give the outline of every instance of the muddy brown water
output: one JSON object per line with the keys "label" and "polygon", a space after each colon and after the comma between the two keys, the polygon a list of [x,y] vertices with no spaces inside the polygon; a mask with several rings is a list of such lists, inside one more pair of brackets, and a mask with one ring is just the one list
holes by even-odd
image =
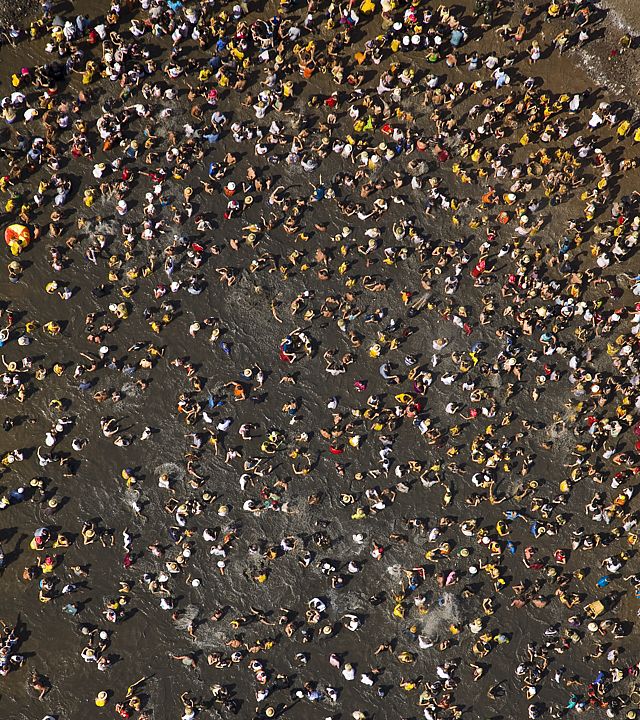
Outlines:
{"label": "muddy brown water", "polygon": [[[89,291],[108,276],[104,259],[96,268],[74,249],[58,278],[74,288],[74,298],[66,303],[43,292],[53,274],[46,260],[52,240],[44,238],[20,258],[28,268],[18,284],[10,284],[3,269],[0,292],[16,312],[18,327],[28,320],[63,322],[64,334],[52,340],[39,331],[26,351],[12,338],[3,349],[7,361],[31,355],[37,363],[70,365],[62,376],[32,384],[27,402],[3,401],[3,414],[23,417],[18,426],[2,435],[2,451],[23,447],[28,458],[0,476],[3,493],[43,476],[63,507],[50,519],[41,504],[28,501],[1,511],[1,541],[9,562],[0,579],[0,619],[19,624],[20,652],[26,656],[25,666],[0,680],[0,716],[9,720],[40,720],[47,712],[59,720],[114,717],[114,706],[138,678],[148,678],[138,690],[146,709],[159,719],[180,717],[183,691],[203,702],[202,717],[231,716],[212,700],[210,685],[225,684],[241,702],[238,718],[256,717],[255,682],[246,662],[255,656],[265,663],[272,695],[258,707],[274,706],[288,718],[348,717],[358,708],[377,718],[422,717],[416,696],[397,687],[401,677],[434,679],[436,665],[447,659],[462,660],[454,698],[474,718],[524,718],[527,705],[513,672],[529,641],[542,642],[546,627],[565,624],[571,612],[554,601],[545,608],[510,609],[511,592],[505,590],[486,626],[511,638],[483,660],[491,669],[474,685],[467,663],[475,660],[469,630],[453,637],[450,625],[464,625],[482,613],[481,600],[493,593],[487,575],[469,576],[468,567],[486,555],[473,540],[453,531],[442,535],[453,543],[452,558],[435,566],[423,559],[430,543],[404,525],[405,518],[422,517],[431,529],[441,515],[477,518],[482,527],[493,528],[505,509],[522,509],[514,499],[498,506],[470,508],[463,502],[473,489],[468,476],[445,475],[454,499],[445,512],[442,485],[426,488],[409,475],[411,490],[388,508],[359,522],[351,519],[353,508],[341,505],[339,495],[396,483],[394,472],[355,481],[355,473],[379,469],[380,437],[365,427],[362,449],[345,451],[346,473],[340,477],[317,429],[331,425],[328,398],[337,396],[340,410],[364,406],[367,395],[380,392],[388,403],[395,389],[384,384],[367,349],[390,318],[400,318],[415,331],[390,358],[404,374],[402,359],[409,352],[428,364],[434,337],[448,337],[450,350],[467,351],[477,340],[485,342],[488,362],[501,350],[492,325],[475,328],[471,338],[433,311],[408,319],[399,291],[419,287],[419,261],[414,255],[396,268],[378,262],[371,271],[391,278],[386,294],[361,294],[359,304],[366,313],[380,306],[388,309],[381,326],[353,322],[366,339],[347,373],[336,378],[325,373],[322,352],[328,348],[351,349],[333,322],[316,319],[308,328],[320,352],[289,367],[278,359],[279,340],[304,321],[289,314],[288,305],[302,290],[310,290],[315,308],[329,292],[344,292],[344,278],[335,273],[328,283],[320,283],[313,272],[292,268],[285,283],[279,273],[247,273],[230,289],[219,284],[215,266],[247,267],[253,255],[246,247],[209,257],[201,269],[208,286],[197,298],[183,291],[169,298],[180,305],[176,319],[158,336],[152,334],[141,310],[158,306],[150,291],[165,273],[137,280],[129,316],[108,339],[109,356],[140,358],[126,349],[139,340],[167,347],[165,355],[149,373],[139,369],[133,377],[101,368],[90,392],[80,392],[71,375],[81,353],[97,350],[84,340],[84,315],[104,312],[118,292],[97,301]],[[284,432],[290,450],[296,433],[308,429],[314,467],[309,476],[293,476],[286,450],[274,455],[274,477],[290,481],[285,496],[292,513],[265,511],[256,516],[242,510],[243,502],[257,495],[259,484],[240,491],[241,466],[206,450],[197,464],[205,483],[195,491],[185,478],[186,426],[176,411],[177,397],[187,389],[184,372],[167,361],[188,354],[206,386],[200,397],[222,394],[224,383],[242,378],[242,369],[259,365],[268,376],[260,399],[205,410],[217,421],[234,417],[224,447],[241,446],[236,430],[244,421],[257,424],[262,435],[274,426]],[[156,485],[161,472],[169,472],[179,501],[209,490],[219,499],[189,523],[195,544],[186,570],[168,583],[180,614],[175,622],[141,583],[143,573],[157,573],[178,553],[167,532],[175,522],[162,508],[170,496]],[[89,566],[89,575],[74,597],[84,608],[75,619],[62,612],[66,598],[38,603],[36,582],[23,583],[22,570],[35,559],[28,542],[36,528],[45,525],[78,536],[72,547],[59,551],[58,588],[73,580],[72,565]],[[203,238],[209,246],[241,235],[241,226],[269,210],[264,192],[241,220],[223,221],[224,197],[204,195],[198,188],[211,160],[240,151],[239,178],[254,155],[225,136],[190,176],[196,210],[210,215],[215,230]],[[568,522],[558,537],[533,540],[526,520],[513,521],[510,538],[518,547],[518,556],[504,556],[505,575],[516,580],[536,577],[521,565],[521,548],[534,543],[544,558],[568,543],[572,528],[600,529],[581,512],[593,490],[586,482],[573,489]],[[64,208],[65,238],[80,214],[87,217],[90,231],[109,236],[108,253],[121,251],[118,219],[111,204],[98,202],[90,211],[81,205],[81,186],[91,179],[89,162],[66,159],[60,171],[74,180],[73,200]],[[335,624],[336,635],[303,643],[299,632],[289,640],[280,627],[254,622],[234,631],[229,620],[260,607],[272,622],[288,607],[300,621],[314,595],[328,603],[325,622]],[[402,188],[406,206],[395,206],[379,221],[384,247],[392,245],[391,226],[402,217],[415,216],[424,233],[447,243],[466,235],[472,256],[483,239],[480,234],[454,228],[445,214],[424,220],[421,193]],[[568,471],[562,466],[577,441],[570,432],[555,438],[550,452],[539,444],[551,436],[545,429],[527,434],[520,446],[537,457],[530,477],[551,497]],[[39,468],[34,454],[56,415],[49,402],[64,399],[74,423],[55,450],[69,452],[80,463],[74,477],[65,477],[60,467]],[[369,223],[341,216],[335,204],[325,200],[304,215],[312,239],[296,246],[310,254],[346,224],[360,243]],[[563,655],[552,654],[551,674],[541,684],[539,702],[565,704],[571,692],[551,679],[560,664],[590,683],[600,666],[583,658],[594,645],[587,639]],[[509,402],[514,414],[549,426],[572,396],[566,377],[533,405],[526,390]],[[448,460],[405,419],[394,431],[393,467],[412,459],[431,465]],[[426,563],[427,577],[418,592],[425,593],[430,611],[421,616],[412,608],[403,621],[393,616],[393,598],[405,579],[403,569]],[[553,91],[576,92],[595,85],[570,55],[535,66]],[[232,653],[225,644],[237,634],[251,646],[257,639],[276,638],[275,648],[252,655],[228,669],[211,669],[205,660],[208,652]],[[82,659],[82,623],[108,630],[112,668],[103,674]],[[248,551],[251,544],[277,545],[284,536],[298,537],[297,550],[269,564],[269,580],[259,585],[250,576],[263,562]],[[390,689],[384,700],[357,680],[349,684],[327,661],[333,651],[356,666],[359,674],[376,665],[384,669],[376,685]],[[625,547],[615,544],[604,551],[570,556],[568,571],[591,565],[592,573],[572,586],[590,599],[606,593],[595,588],[599,560]],[[222,577],[201,534],[206,527],[238,530]],[[319,177],[279,162],[269,170],[295,196],[308,196]],[[13,68],[42,59],[42,42],[0,50],[3,90]],[[290,692],[309,680],[341,689],[339,701],[293,702]],[[119,580],[133,583],[125,619],[113,626],[101,615],[107,601],[117,597]],[[232,355],[207,342],[205,328],[192,340],[188,324],[210,316],[218,318]],[[89,518],[114,531],[115,547],[84,546],[78,531]],[[345,573],[349,560],[360,560],[363,569],[342,589],[334,589],[318,563],[327,558]],[[430,417],[445,423],[444,407],[458,392],[436,381],[425,396]],[[118,448],[100,432],[99,417],[113,415],[136,440],[129,448]],[[456,299],[476,313],[481,293],[465,271]],[[272,232],[263,247],[285,261],[294,244],[281,230]],[[416,664],[403,666],[391,655],[372,656],[379,644],[396,638],[395,650],[416,653]],[[138,176],[126,221],[138,223],[149,179]],[[575,202],[545,213],[549,238],[580,206]],[[137,516],[120,474],[123,468],[134,468],[143,512]],[[39,702],[26,684],[32,669],[49,677],[52,690]],[[412,630],[454,643],[446,652],[419,649]],[[331,93],[333,86],[324,77],[314,78],[297,102],[300,109],[311,92]],[[121,532],[132,532],[136,564],[124,569]],[[292,397],[301,400],[300,421],[292,427],[280,407]],[[97,387],[122,393],[122,401],[97,405],[90,396]],[[458,571],[460,582],[443,591],[436,586],[435,571]],[[325,181],[353,166],[331,158],[320,167]],[[637,602],[627,593],[615,609],[616,616],[632,620]],[[168,232],[153,248],[160,252],[174,232],[199,240],[192,223]],[[342,616],[355,611],[365,622],[355,634],[340,626]],[[499,471],[497,491],[509,494],[518,478]],[[190,671],[169,655],[196,654],[197,671]],[[297,562],[304,545],[314,551],[315,560],[307,570]],[[168,548],[165,560],[155,560],[146,547],[156,541]],[[183,91],[174,116],[176,127],[188,119]],[[233,116],[247,116],[232,97],[220,106]],[[321,530],[331,539],[330,548],[317,548],[311,537]],[[456,445],[467,444],[482,424],[467,426]],[[380,562],[370,556],[372,540],[388,547]],[[108,707],[99,710],[93,701],[99,690],[109,691]],[[502,681],[507,694],[492,701],[485,692]],[[260,454],[261,437],[243,445],[246,455]],[[165,191],[176,201],[184,183],[169,181]],[[81,454],[70,451],[73,437],[90,439]],[[438,170],[460,198],[464,195],[447,169]],[[326,221],[332,229],[324,237],[311,229],[316,221]],[[609,370],[607,357],[596,344],[596,367]],[[367,393],[355,393],[354,380],[368,378]],[[217,624],[208,617],[220,606],[229,610]],[[151,378],[149,389],[143,392],[134,383],[139,376]],[[137,440],[146,424],[157,430],[147,441]],[[402,156],[381,171],[387,177],[404,162]],[[133,262],[142,263],[148,250],[138,243]],[[389,543],[389,533],[407,534],[407,543]],[[287,372],[296,375],[295,387],[278,383]],[[322,504],[309,507],[307,496],[321,492]],[[291,687],[279,688],[278,672],[290,677]],[[282,324],[274,321],[269,305],[275,299]],[[382,591],[386,600],[374,607],[368,598]],[[35,218],[44,225],[51,206],[47,206]],[[469,583],[476,593],[465,599],[460,590]],[[112,90],[102,81],[93,90],[108,95]],[[19,190],[33,193],[38,176]],[[224,518],[216,512],[223,502],[231,508]],[[186,632],[189,620],[195,621],[195,639]],[[607,589],[628,591],[620,579]],[[443,298],[441,282],[435,283],[434,298]],[[456,111],[464,114],[473,103],[467,99]],[[190,275],[180,260],[176,277]],[[363,546],[353,542],[357,531],[366,537]],[[310,655],[307,665],[295,658],[298,652]],[[472,550],[466,559],[456,552],[464,546]],[[477,46],[486,50],[493,40],[487,37]],[[445,358],[435,372],[453,367]],[[629,642],[629,663],[637,659]],[[193,588],[186,576],[202,580]],[[536,344],[524,338],[525,352]],[[358,199],[341,190],[341,199]]]}

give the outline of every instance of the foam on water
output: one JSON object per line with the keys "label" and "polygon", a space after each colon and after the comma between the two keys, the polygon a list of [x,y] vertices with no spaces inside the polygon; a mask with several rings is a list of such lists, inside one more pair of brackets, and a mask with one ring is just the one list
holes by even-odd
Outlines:
{"label": "foam on water", "polygon": [[459,600],[454,594],[447,592],[440,595],[444,603],[435,605],[424,618],[421,622],[421,634],[430,637],[436,636],[441,632],[445,631],[453,623],[459,623],[462,617]]}
{"label": "foam on water", "polygon": [[173,481],[179,481],[184,478],[185,472],[181,466],[172,462],[167,462],[154,467],[154,473],[156,477],[163,474],[168,474]]}

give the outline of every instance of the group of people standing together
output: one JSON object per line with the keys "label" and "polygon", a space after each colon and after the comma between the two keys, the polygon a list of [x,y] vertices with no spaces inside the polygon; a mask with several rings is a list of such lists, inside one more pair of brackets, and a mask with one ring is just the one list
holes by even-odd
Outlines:
{"label": "group of people standing together", "polygon": [[[3,420],[0,584],[0,676],[13,711],[63,720],[81,713],[107,717],[300,717],[305,713],[365,720],[377,713],[402,718],[568,717],[585,711],[632,720],[640,713],[639,661],[632,643],[640,586],[634,565],[639,532],[635,493],[640,447],[638,346],[640,278],[632,269],[640,230],[640,195],[633,187],[640,127],[634,108],[565,70],[603,31],[612,67],[635,48],[631,36],[616,37],[593,0],[444,2],[406,1],[235,3],[146,0],[113,1],[104,16],[70,15],[47,0],[30,26],[3,29],[0,183],[7,265],[0,315]],[[41,62],[6,69],[26,49]]]}

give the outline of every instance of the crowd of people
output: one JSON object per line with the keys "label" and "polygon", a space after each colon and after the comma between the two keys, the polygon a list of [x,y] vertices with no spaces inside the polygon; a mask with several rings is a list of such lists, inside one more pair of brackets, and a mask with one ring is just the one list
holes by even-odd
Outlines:
{"label": "crowd of people", "polygon": [[640,193],[634,189],[640,128],[633,105],[588,84],[575,55],[604,33],[611,63],[634,51],[634,39],[606,26],[604,9],[595,0],[505,0],[222,3],[217,0],[113,0],[105,15],[92,15],[44,0],[39,18],[3,29],[0,168],[6,269],[0,313],[3,419],[0,551],[0,692],[25,718],[150,717],[345,718],[561,718],[592,710],[599,717],[638,718],[640,661],[633,642],[640,588],[635,474],[640,470],[639,276],[632,268],[640,231]]}

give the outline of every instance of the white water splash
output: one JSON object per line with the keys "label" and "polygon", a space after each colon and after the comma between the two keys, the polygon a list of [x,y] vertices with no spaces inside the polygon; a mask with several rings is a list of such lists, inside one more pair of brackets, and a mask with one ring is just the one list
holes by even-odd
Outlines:
{"label": "white water splash", "polygon": [[458,598],[451,593],[445,593],[441,596],[444,602],[432,608],[421,623],[421,634],[428,637],[436,637],[438,633],[446,629],[453,623],[459,623],[462,616]]}
{"label": "white water splash", "polygon": [[173,482],[180,481],[184,478],[185,472],[183,468],[175,463],[167,462],[154,467],[154,475],[157,477],[163,474],[167,474]]}

